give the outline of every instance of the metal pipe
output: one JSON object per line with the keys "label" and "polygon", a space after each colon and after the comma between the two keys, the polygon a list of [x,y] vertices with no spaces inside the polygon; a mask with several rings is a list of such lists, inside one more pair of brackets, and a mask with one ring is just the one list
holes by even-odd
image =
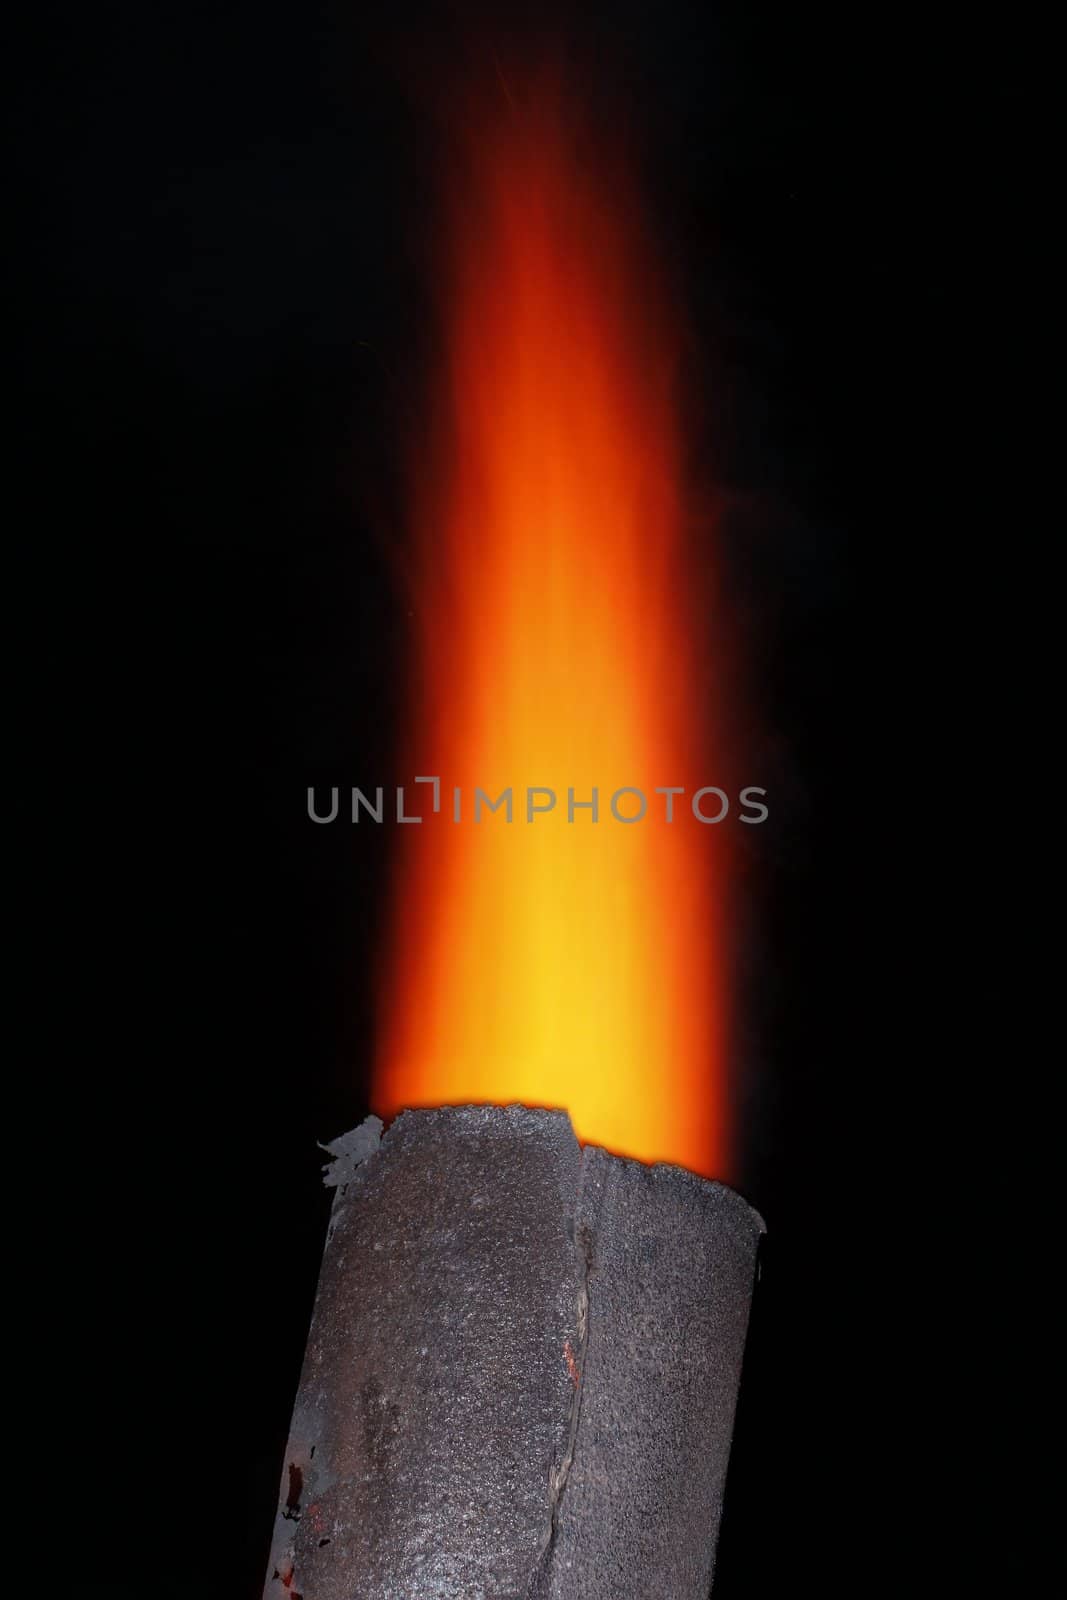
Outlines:
{"label": "metal pipe", "polygon": [[327,1148],[334,1158],[324,1178],[336,1191],[284,1468],[264,1600],[708,1600],[762,1219],[735,1192],[677,1168],[645,1165],[578,1145],[565,1112],[512,1107],[447,1108],[402,1113],[384,1136],[374,1117]]}

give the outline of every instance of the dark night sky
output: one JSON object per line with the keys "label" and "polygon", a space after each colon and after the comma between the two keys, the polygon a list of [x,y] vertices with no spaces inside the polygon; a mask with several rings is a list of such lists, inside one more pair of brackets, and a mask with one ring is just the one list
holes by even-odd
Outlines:
{"label": "dark night sky", "polygon": [[[131,5],[46,14],[44,50],[15,97],[30,223],[20,307],[25,461],[32,472],[43,617],[34,636],[34,689],[56,709],[33,724],[36,748],[61,768],[42,880],[63,912],[42,1003],[69,1041],[45,1075],[91,1161],[91,1228],[66,1261],[72,1302],[94,1308],[73,1416],[101,1490],[72,1504],[63,1543],[86,1557],[77,1593],[252,1600],[262,1584],[276,1485],[328,1209],[315,1144],[359,1120],[371,1026],[369,979],[387,866],[387,841],[308,827],[306,784],[366,782],[390,771],[406,620],[390,557],[403,542],[403,479],[430,319],[420,227],[433,186],[432,131],[417,85],[491,26],[442,8],[324,4]],[[958,164],[976,137],[951,30],[858,7],[627,2],[494,20],[502,51],[538,28],[611,77],[646,153],[651,208],[686,295],[699,462],[722,496],[722,554],[746,644],[759,758],[780,803],[749,864],[741,958],[747,1019],[737,1067],[742,1187],[768,1218],[770,1235],[729,1496],[716,1600],[785,1594],[804,1575],[823,1597],[879,1594],[903,1549],[879,1502],[899,1377],[888,1375],[901,1249],[886,1183],[919,1079],[892,1051],[905,976],[899,935],[913,911],[887,891],[902,844],[884,825],[891,774],[917,762],[903,708],[921,680],[904,593],[951,562],[952,386],[959,378]],[[122,1505],[122,1545],[98,1551],[99,1503]],[[1007,115],[1019,90],[1006,74],[989,87],[988,117]]]}

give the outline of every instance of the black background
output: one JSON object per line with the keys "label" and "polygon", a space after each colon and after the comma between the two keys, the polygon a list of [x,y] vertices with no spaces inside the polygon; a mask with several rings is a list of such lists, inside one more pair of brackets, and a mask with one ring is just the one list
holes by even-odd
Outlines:
{"label": "black background", "polygon": [[61,1278],[84,1323],[66,1422],[93,1487],[76,1486],[55,1541],[79,1568],[78,1591],[251,1600],[262,1584],[279,1472],[328,1210],[315,1144],[360,1119],[372,1024],[370,977],[386,882],[388,837],[310,828],[303,807],[308,783],[372,782],[391,769],[408,606],[395,572],[428,325],[426,213],[435,174],[419,85],[476,40],[562,39],[582,70],[609,74],[645,144],[650,211],[687,303],[696,449],[722,503],[721,552],[747,648],[755,746],[775,807],[748,868],[741,961],[745,1016],[737,1047],[738,1182],[770,1226],[730,1485],[716,1600],[779,1594],[809,1578],[822,1596],[901,1592],[892,1576],[920,1528],[911,1466],[904,1527],[884,1486],[910,1448],[897,1406],[913,1367],[899,1339],[924,1291],[903,1243],[901,1194],[925,1172],[913,1106],[937,1090],[895,1043],[900,1022],[922,1005],[913,903],[897,874],[925,749],[913,709],[932,690],[919,663],[926,595],[955,554],[954,480],[960,453],[964,171],[995,191],[1002,178],[994,129],[1020,94],[1006,67],[969,97],[970,57],[950,24],[854,8],[626,3],[480,19],[441,8],[226,2],[213,7],[124,5],[46,13],[43,49],[16,94],[30,273],[16,295],[24,362],[21,448],[32,479],[36,615],[23,670],[49,711],[31,718],[36,762],[60,757],[37,808],[48,817],[34,906],[49,947],[39,1025],[44,1083],[82,1151],[81,1231],[61,1235]]}

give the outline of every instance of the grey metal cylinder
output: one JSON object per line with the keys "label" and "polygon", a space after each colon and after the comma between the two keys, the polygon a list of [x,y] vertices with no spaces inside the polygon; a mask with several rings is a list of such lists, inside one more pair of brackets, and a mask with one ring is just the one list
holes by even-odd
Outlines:
{"label": "grey metal cylinder", "polygon": [[566,1113],[513,1106],[448,1108],[403,1113],[383,1136],[375,1118],[327,1147],[334,1159],[324,1175],[336,1192],[284,1467],[264,1600],[708,1600],[762,1219],[734,1191],[671,1166],[648,1166],[578,1145]]}

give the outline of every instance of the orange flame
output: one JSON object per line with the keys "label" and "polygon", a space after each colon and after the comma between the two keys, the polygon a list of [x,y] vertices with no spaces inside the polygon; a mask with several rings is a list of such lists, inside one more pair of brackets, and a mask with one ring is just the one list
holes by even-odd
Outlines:
{"label": "orange flame", "polygon": [[[515,1101],[568,1108],[578,1136],[622,1153],[721,1175],[726,1157],[721,884],[716,882],[716,830],[695,822],[689,803],[710,749],[697,692],[693,590],[685,534],[689,519],[673,381],[675,341],[617,173],[605,162],[596,180],[586,146],[551,99],[532,112],[501,105],[501,126],[474,142],[453,215],[439,432],[416,466],[419,589],[410,752],[413,774],[441,776],[441,811],[398,831],[400,856],[372,1100],[384,1116],[411,1105]],[[639,822],[617,821],[610,799],[621,788],[641,790],[649,807]],[[527,787],[554,790],[556,808],[527,820]],[[515,811],[473,812],[476,786],[494,801],[510,786]],[[686,786],[668,823],[661,786]],[[567,803],[589,801],[598,790],[599,818]],[[641,801],[628,793],[616,809],[634,817]]]}

